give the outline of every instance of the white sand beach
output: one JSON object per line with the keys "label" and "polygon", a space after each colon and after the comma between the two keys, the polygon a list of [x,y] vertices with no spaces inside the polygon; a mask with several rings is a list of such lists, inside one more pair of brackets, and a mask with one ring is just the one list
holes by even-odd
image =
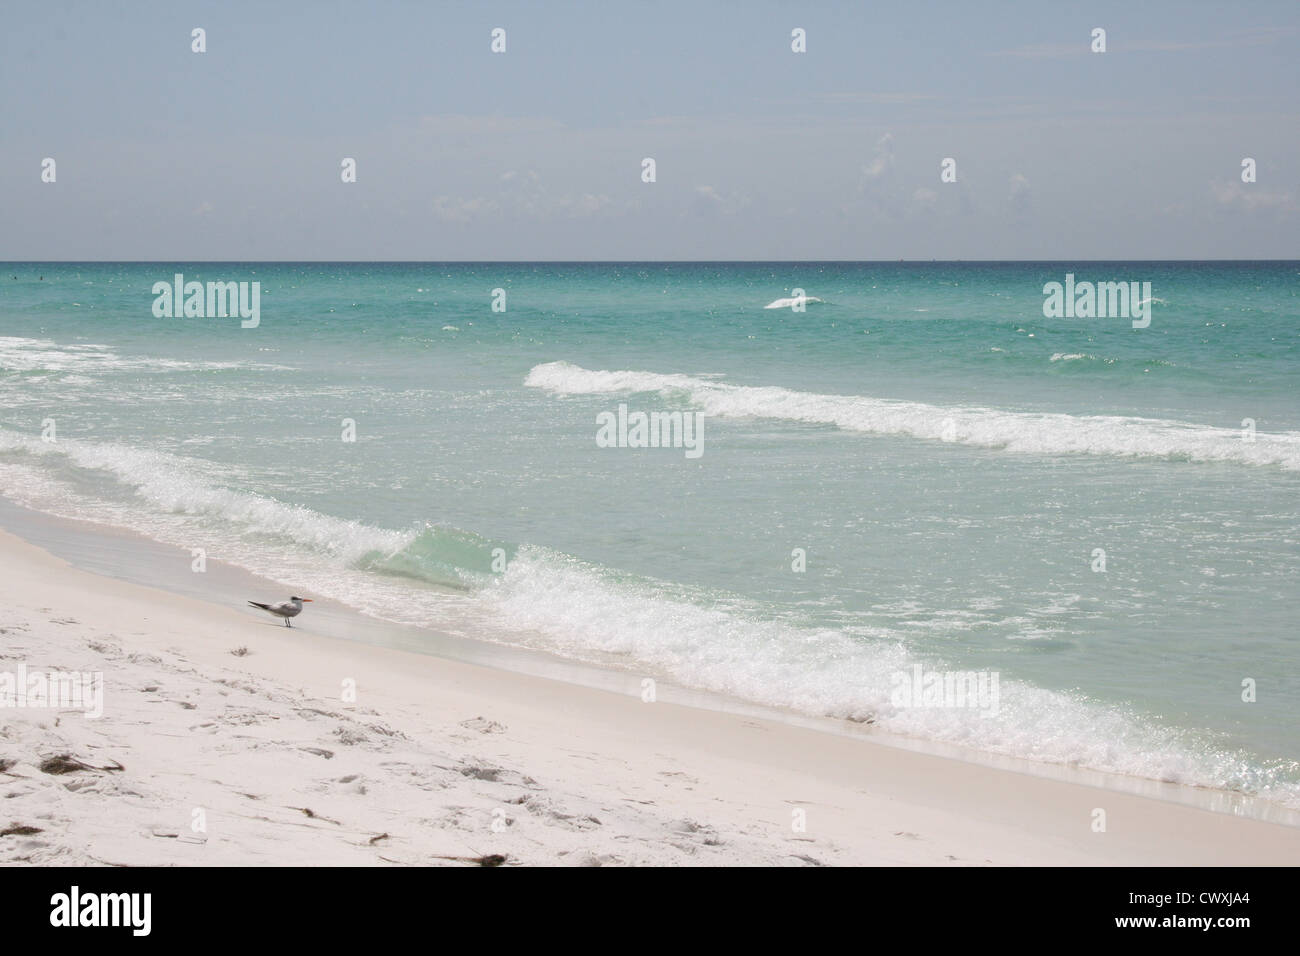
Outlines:
{"label": "white sand beach", "polygon": [[[1293,864],[1300,856],[1300,828],[886,745],[865,734],[841,735],[779,721],[661,702],[429,655],[366,645],[313,634],[310,606],[292,630],[251,609],[212,604],[82,571],[9,533],[0,533],[0,670],[103,672],[103,717],[94,720],[75,710],[27,707],[0,712],[0,862],[10,865],[472,865],[482,857],[504,856],[504,865],[948,865]],[[63,773],[45,772],[42,763],[64,755],[76,762]],[[356,703],[341,699],[346,680],[356,682]],[[1092,829],[1096,809],[1105,810],[1106,830]]]}

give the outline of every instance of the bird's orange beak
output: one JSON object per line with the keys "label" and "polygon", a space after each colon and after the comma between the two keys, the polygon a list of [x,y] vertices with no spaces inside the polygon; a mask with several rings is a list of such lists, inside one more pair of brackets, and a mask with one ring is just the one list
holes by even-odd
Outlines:
{"label": "bird's orange beak", "polygon": [[303,604],[304,603],[311,603],[313,599],[302,599]]}

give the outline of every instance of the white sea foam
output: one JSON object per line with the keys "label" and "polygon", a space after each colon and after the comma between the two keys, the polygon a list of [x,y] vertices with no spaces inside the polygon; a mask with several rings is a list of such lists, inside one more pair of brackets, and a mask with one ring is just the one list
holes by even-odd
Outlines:
{"label": "white sea foam", "polygon": [[[796,297],[788,297],[786,298],[780,298],[764,306],[764,309],[773,309],[790,308],[801,300]],[[809,296],[805,296],[801,299],[805,304],[816,303],[822,303],[825,301],[817,297]]]}
{"label": "white sea foam", "polygon": [[657,392],[667,397],[678,396],[698,406],[706,415],[730,418],[759,418],[834,425],[842,430],[958,443],[1016,453],[1046,455],[1081,454],[1228,463],[1300,470],[1300,432],[1257,433],[1255,442],[1244,441],[1240,428],[1220,428],[1168,420],[1119,416],[1091,416],[1006,410],[967,406],[944,406],[863,396],[808,393],[775,386],[738,386],[686,375],[635,371],[588,370],[562,361],[536,365],[525,378],[525,384],[558,395],[586,395]]}
{"label": "white sea foam", "polygon": [[[1290,784],[1275,780],[1274,771],[1148,720],[1071,695],[1004,679],[997,715],[958,708],[898,708],[891,703],[892,675],[917,663],[940,668],[943,663],[914,656],[901,629],[859,628],[853,632],[797,625],[738,599],[631,576],[534,545],[521,547],[498,578],[466,573],[461,580],[480,583],[477,590],[453,592],[408,586],[403,577],[446,583],[439,568],[488,547],[473,534],[378,528],[225,486],[209,462],[124,445],[63,440],[52,444],[0,428],[0,479],[11,496],[33,507],[123,526],[182,547],[208,547],[209,554],[344,602],[382,619],[432,627],[481,639],[538,647],[577,659],[632,668],[691,686],[813,715],[868,720],[892,732],[1054,763],[1077,765],[1158,779],[1259,792],[1299,806]],[[125,493],[112,500],[71,490],[77,474],[102,473],[115,479]]]}
{"label": "white sea foam", "polygon": [[799,627],[657,582],[623,580],[609,571],[545,549],[525,546],[511,562],[505,576],[484,591],[481,598],[514,633],[541,635],[540,646],[576,658],[608,664],[612,657],[669,676],[683,684],[815,715],[870,721],[890,732],[1057,764],[1074,765],[1168,781],[1266,793],[1278,800],[1300,807],[1300,796],[1286,775],[1295,773],[1294,766],[1271,769],[1253,766],[1246,759],[1145,718],[1071,694],[1047,690],[1013,680],[1001,680],[999,711],[992,715],[965,708],[902,708],[891,702],[892,675],[923,662],[929,669],[943,664],[915,657],[899,637],[886,630],[852,636],[836,630]]}
{"label": "white sea foam", "polygon": [[228,369],[242,368],[275,371],[294,371],[289,366],[246,362],[186,361],[160,358],[119,355],[109,346],[101,344],[82,344],[64,345],[47,340],[7,336],[0,336],[0,370],[23,372],[69,372],[88,373],[127,369],[170,371]]}
{"label": "white sea foam", "polygon": [[[157,513],[213,518],[233,526],[233,530],[281,537],[321,553],[331,554],[346,562],[373,551],[397,551],[409,541],[411,534],[384,531],[356,522],[333,518],[300,506],[289,505],[267,497],[222,487],[206,476],[212,473],[213,465],[158,451],[140,449],[118,444],[63,440],[51,443],[0,428],[0,452],[23,452],[47,462],[56,471],[67,466],[106,473],[131,490],[135,498]],[[54,496],[58,490],[47,484],[43,488]],[[35,496],[38,486],[29,482],[28,488]],[[41,502],[33,500],[29,503],[39,507]],[[74,512],[67,517],[82,517]]]}

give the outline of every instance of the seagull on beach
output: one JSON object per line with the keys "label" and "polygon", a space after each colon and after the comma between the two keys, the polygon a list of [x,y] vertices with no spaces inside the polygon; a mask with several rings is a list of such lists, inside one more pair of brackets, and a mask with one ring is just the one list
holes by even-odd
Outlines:
{"label": "seagull on beach", "polygon": [[250,606],[264,610],[273,615],[284,618],[285,627],[291,626],[290,619],[302,612],[304,603],[311,603],[311,599],[305,599],[295,596],[291,596],[288,601],[271,604],[249,601]]}

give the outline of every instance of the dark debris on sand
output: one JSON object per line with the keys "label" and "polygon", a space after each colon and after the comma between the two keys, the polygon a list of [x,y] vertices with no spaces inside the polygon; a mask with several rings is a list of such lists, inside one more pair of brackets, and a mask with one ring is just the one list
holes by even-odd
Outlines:
{"label": "dark debris on sand", "polygon": [[11,836],[28,836],[37,834],[44,831],[40,828],[23,825],[14,825],[0,831],[0,837]]}
{"label": "dark debris on sand", "polygon": [[96,767],[82,762],[68,753],[47,758],[39,764],[39,768],[42,772],[53,775],[60,775],[78,772],[116,772],[124,770],[124,766],[114,760],[111,766]]}
{"label": "dark debris on sand", "polygon": [[503,865],[507,861],[507,856],[497,854],[475,857],[447,856],[435,856],[435,858],[467,863],[482,867],[498,867]]}

